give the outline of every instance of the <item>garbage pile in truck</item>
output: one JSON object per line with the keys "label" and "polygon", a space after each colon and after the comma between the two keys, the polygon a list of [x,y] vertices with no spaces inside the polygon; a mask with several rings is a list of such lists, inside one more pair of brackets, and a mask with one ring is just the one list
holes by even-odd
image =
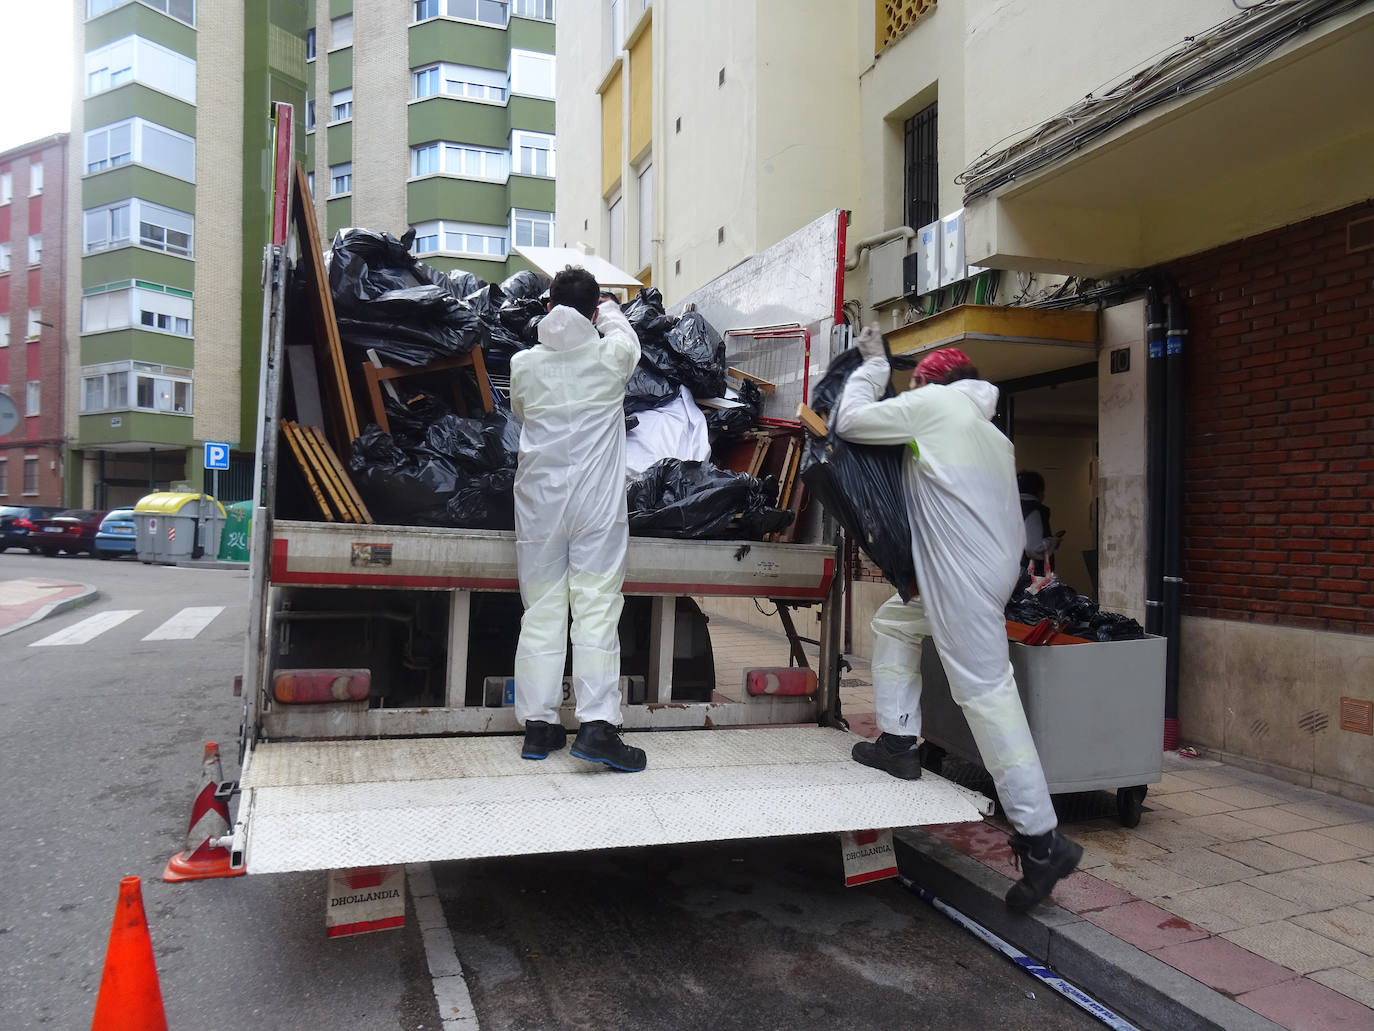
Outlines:
{"label": "garbage pile in truck", "polygon": [[[374,419],[362,427],[347,461],[348,473],[375,520],[393,524],[505,529],[513,528],[513,484],[521,430],[499,385],[508,382],[510,356],[536,344],[550,279],[536,271],[519,271],[500,284],[488,284],[466,271],[441,272],[414,258],[414,230],[402,236],[356,228],[339,232],[324,260],[345,362],[350,370],[367,366]],[[669,316],[658,290],[644,289],[622,307],[641,344],[642,358],[626,387],[627,495],[631,533],[649,536],[758,539],[783,533],[797,514],[779,505],[780,477],[758,470],[736,471],[711,464],[715,451],[756,430],[763,390],[748,378],[730,384],[723,339],[698,312]],[[490,377],[485,394],[474,375]]]}

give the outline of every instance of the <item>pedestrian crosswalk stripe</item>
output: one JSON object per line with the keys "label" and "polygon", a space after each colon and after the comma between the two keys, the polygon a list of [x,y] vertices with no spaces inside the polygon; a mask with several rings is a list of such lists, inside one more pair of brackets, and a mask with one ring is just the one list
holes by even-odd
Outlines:
{"label": "pedestrian crosswalk stripe", "polygon": [[224,610],[224,606],[186,607],[142,639],[144,641],[193,639]]}
{"label": "pedestrian crosswalk stripe", "polygon": [[109,610],[97,613],[89,617],[37,641],[31,643],[30,647],[56,646],[81,644],[89,641],[140,613],[140,610]]}

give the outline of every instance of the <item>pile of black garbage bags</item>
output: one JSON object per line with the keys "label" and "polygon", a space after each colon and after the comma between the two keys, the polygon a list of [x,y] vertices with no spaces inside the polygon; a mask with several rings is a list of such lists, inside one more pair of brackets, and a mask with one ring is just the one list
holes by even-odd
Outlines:
{"label": "pile of black garbage bags", "polygon": [[1034,592],[1031,577],[1024,573],[1006,609],[1006,619],[1033,626],[1048,618],[1054,624],[1063,623],[1062,633],[1099,642],[1136,640],[1145,637],[1144,630],[1136,620],[1121,614],[1101,611],[1092,599],[1079,593],[1066,583],[1054,581]]}
{"label": "pile of black garbage bags", "polygon": [[[375,358],[384,365],[424,366],[480,348],[490,377],[506,382],[512,354],[536,344],[550,279],[537,272],[521,270],[497,286],[464,271],[442,272],[417,260],[411,252],[414,230],[400,237],[356,227],[337,233],[325,261],[345,358],[351,368]],[[348,469],[375,518],[390,524],[513,529],[513,484],[520,430],[501,391],[493,390],[495,409],[481,418],[461,417],[450,404],[454,374],[405,380],[406,389],[383,397],[391,433],[369,424],[354,443]],[[649,468],[628,490],[631,532],[648,536],[757,538],[790,522],[790,514],[776,509],[777,483],[715,468],[709,463],[667,459]],[[695,397],[721,397],[727,393],[725,342],[698,312],[668,316],[658,290],[644,289],[623,308],[641,343],[642,358],[626,389],[627,426],[640,413],[679,401],[683,386]],[[707,425],[712,434],[735,436],[756,425],[763,395],[747,383],[738,403]]]}

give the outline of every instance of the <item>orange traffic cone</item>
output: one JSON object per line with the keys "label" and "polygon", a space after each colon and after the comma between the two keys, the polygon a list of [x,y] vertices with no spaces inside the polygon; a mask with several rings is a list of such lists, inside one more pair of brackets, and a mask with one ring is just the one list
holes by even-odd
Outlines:
{"label": "orange traffic cone", "polygon": [[243,868],[230,868],[230,850],[214,844],[215,840],[226,836],[229,831],[228,807],[225,801],[216,797],[216,790],[222,777],[218,744],[212,742],[205,745],[200,789],[193,803],[184,852],[172,857],[164,870],[163,881],[170,882],[238,876],[246,872]]}
{"label": "orange traffic cone", "polygon": [[137,877],[124,877],[121,883],[92,1024],[92,1031],[167,1031],[167,1023],[155,965],[154,955],[141,896],[140,882]]}

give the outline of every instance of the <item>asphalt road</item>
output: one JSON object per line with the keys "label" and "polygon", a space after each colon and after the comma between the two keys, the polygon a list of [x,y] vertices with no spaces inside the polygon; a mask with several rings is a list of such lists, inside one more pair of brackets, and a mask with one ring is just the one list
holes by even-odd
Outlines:
{"label": "asphalt road", "polygon": [[[441,1025],[412,907],[406,929],[330,942],[323,937],[324,875],[278,875],[170,885],[159,880],[166,859],[181,848],[205,740],[221,742],[226,778],[234,778],[239,705],[229,686],[241,666],[248,582],[242,571],[186,569],[0,553],[0,578],[47,576],[95,584],[100,592],[90,604],[0,638],[0,854],[7,883],[0,895],[0,1028],[89,1027],[120,877],[140,876],[169,1024],[174,1028],[351,1029],[440,1029]],[[823,836],[441,864],[432,869],[482,1028],[1022,1028],[1096,1028],[1098,1024],[891,882],[845,890],[837,840]],[[191,640],[143,640],[185,606],[224,608]],[[33,647],[34,643],[100,612],[134,613],[84,644]]]}

